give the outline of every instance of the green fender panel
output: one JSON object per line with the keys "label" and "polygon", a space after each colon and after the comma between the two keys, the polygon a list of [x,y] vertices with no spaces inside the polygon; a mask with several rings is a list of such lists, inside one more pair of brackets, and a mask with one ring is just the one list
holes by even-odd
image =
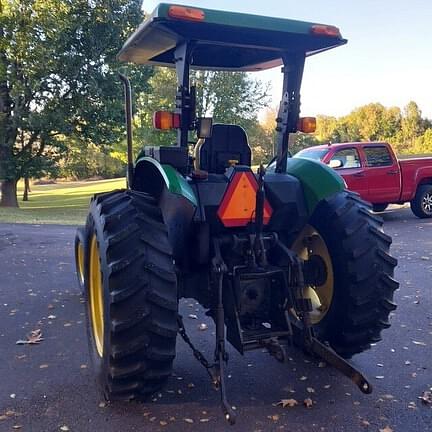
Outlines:
{"label": "green fender panel", "polygon": [[327,197],[345,189],[345,181],[333,169],[322,163],[308,159],[300,158],[288,158],[287,165],[287,173],[297,178],[302,184],[309,213],[311,215],[319,202]]}
{"label": "green fender panel", "polygon": [[[160,184],[164,184],[171,193],[183,196],[188,200],[196,207],[199,206],[195,195],[192,189],[186,180],[176,169],[169,165],[161,165],[157,160],[150,157],[139,157],[136,162],[135,166],[134,185],[140,181],[149,185],[148,187],[146,191],[151,192],[148,188],[154,189],[155,193],[156,194],[160,193]],[[157,180],[153,177],[158,176]],[[141,188],[134,186],[138,189],[142,189]]]}

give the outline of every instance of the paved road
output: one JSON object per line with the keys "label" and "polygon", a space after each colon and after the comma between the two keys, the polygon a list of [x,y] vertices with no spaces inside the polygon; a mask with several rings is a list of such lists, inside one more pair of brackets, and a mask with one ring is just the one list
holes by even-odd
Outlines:
{"label": "paved road", "polygon": [[[292,360],[286,365],[278,363],[263,352],[248,353],[244,359],[232,351],[230,363],[229,396],[239,415],[238,424],[231,430],[223,421],[218,403],[218,395],[209,385],[206,374],[179,339],[175,374],[154,402],[104,405],[96,391],[87,353],[83,304],[76,285],[72,253],[74,228],[58,226],[0,225],[0,431],[116,431],[274,431],[370,431],[421,432],[432,431],[432,408],[422,404],[418,397],[432,385],[432,302],[431,287],[432,265],[432,222],[414,218],[408,209],[385,212],[386,230],[394,237],[393,254],[401,260],[396,274],[402,288],[395,294],[399,307],[392,319],[393,326],[385,332],[383,341],[367,352],[355,357],[353,362],[372,379],[375,389],[372,395],[363,395],[346,379],[330,368],[319,368],[316,361],[309,361],[297,352],[290,353]],[[198,320],[186,318],[191,334],[206,353],[211,355],[213,327],[193,301],[184,300],[181,307],[185,316],[196,313]],[[42,330],[44,339],[39,345],[19,346],[14,343],[38,327]],[[309,410],[302,405],[284,409],[274,404],[282,398],[294,398],[301,402],[309,396],[315,403]],[[210,329],[198,332],[197,325],[206,321]]]}

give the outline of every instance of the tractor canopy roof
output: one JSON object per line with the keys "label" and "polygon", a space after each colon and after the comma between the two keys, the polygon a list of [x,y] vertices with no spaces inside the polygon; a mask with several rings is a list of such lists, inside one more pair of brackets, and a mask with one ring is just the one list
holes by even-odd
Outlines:
{"label": "tractor canopy roof", "polygon": [[300,54],[308,56],[347,43],[336,27],[316,23],[213,10],[162,3],[154,10],[125,43],[118,56],[119,60],[142,64],[169,66],[174,66],[174,52],[176,47],[186,41],[196,42],[191,61],[191,66],[196,69],[255,71],[267,69],[281,65],[283,55]]}

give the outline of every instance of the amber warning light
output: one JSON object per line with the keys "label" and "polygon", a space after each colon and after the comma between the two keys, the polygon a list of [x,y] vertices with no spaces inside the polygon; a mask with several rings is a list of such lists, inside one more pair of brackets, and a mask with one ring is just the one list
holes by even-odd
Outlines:
{"label": "amber warning light", "polygon": [[[256,194],[258,187],[257,181],[251,171],[241,171],[235,173],[225,193],[217,214],[219,218],[225,227],[239,227],[244,226],[253,221],[255,217],[256,199]],[[264,214],[263,221],[265,225],[269,223],[272,213],[272,209],[267,200],[265,200],[264,209]]]}
{"label": "amber warning light", "polygon": [[204,11],[200,9],[181,6],[170,6],[168,13],[168,16],[171,18],[184,20],[189,21],[195,21],[197,22],[204,21],[205,17]]}
{"label": "amber warning light", "polygon": [[341,38],[341,34],[339,28],[334,26],[329,25],[325,25],[317,24],[311,27],[311,32],[316,35],[326,36],[337,37]]}
{"label": "amber warning light", "polygon": [[314,117],[300,117],[297,126],[298,131],[305,133],[314,133],[316,130],[316,118]]}
{"label": "amber warning light", "polygon": [[164,111],[158,111],[153,114],[153,126],[155,129],[166,130],[172,129],[180,127],[180,115],[175,113]]}

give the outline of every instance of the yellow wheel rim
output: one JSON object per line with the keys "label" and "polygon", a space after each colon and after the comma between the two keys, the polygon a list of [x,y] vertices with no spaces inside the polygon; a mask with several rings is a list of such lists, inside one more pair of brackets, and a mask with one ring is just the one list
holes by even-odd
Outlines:
{"label": "yellow wheel rim", "polygon": [[334,278],[333,267],[330,255],[328,249],[324,240],[318,232],[311,226],[307,225],[298,236],[293,245],[292,249],[304,260],[308,260],[310,256],[315,255],[321,257],[326,269],[326,277],[323,284],[316,286],[310,285],[305,287],[303,294],[304,298],[308,298],[311,300],[313,309],[310,315],[312,324],[318,324],[324,317],[330,308],[332,302],[334,291]]}
{"label": "yellow wheel rim", "polygon": [[92,329],[97,352],[101,358],[103,354],[104,324],[103,299],[103,291],[99,249],[96,237],[96,235],[93,235],[90,246],[89,269],[89,303]]}
{"label": "yellow wheel rim", "polygon": [[78,242],[77,257],[77,264],[78,276],[81,284],[83,285],[84,283],[84,248],[82,242]]}

